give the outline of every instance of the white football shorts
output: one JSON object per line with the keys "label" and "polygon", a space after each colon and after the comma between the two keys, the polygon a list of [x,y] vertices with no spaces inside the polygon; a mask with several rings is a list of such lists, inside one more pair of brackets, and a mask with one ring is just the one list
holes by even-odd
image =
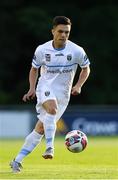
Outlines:
{"label": "white football shorts", "polygon": [[57,104],[57,109],[56,118],[56,122],[60,119],[66,109],[68,105],[69,100],[66,99],[66,100],[63,98],[57,98],[55,95],[52,90],[46,89],[44,91],[38,90],[38,92],[36,92],[37,99],[36,110],[38,114],[37,116],[40,121],[43,122],[43,120],[47,112],[46,111],[43,107],[42,104],[48,100],[55,100]]}

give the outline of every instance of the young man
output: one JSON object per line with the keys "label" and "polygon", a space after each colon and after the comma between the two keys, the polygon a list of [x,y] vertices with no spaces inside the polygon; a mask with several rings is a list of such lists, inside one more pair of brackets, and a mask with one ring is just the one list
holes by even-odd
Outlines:
{"label": "young man", "polygon": [[[52,30],[53,40],[47,42],[37,47],[33,58],[32,65],[29,75],[29,85],[30,83],[29,91],[24,96],[22,100],[26,102],[28,100],[33,99],[36,94],[37,99],[37,103],[36,108],[38,115],[38,122],[37,122],[34,130],[26,137],[25,142],[21,149],[21,150],[14,160],[10,164],[13,172],[19,172],[21,169],[21,162],[28,154],[32,152],[35,147],[39,144],[43,136],[45,135],[46,143],[46,150],[42,156],[46,159],[52,159],[54,155],[54,140],[56,129],[56,123],[60,118],[66,109],[70,99],[70,95],[78,95],[81,91],[83,85],[89,76],[90,70],[89,64],[90,64],[89,60],[83,48],[68,40],[71,28],[71,23],[70,19],[64,16],[56,16],[53,20],[53,28]],[[73,80],[77,69],[78,64],[81,68],[81,73],[80,71],[78,82],[72,87]],[[38,84],[37,82],[38,74],[38,70],[41,66],[41,76],[39,77]],[[36,88],[36,83],[37,83],[37,87]]]}

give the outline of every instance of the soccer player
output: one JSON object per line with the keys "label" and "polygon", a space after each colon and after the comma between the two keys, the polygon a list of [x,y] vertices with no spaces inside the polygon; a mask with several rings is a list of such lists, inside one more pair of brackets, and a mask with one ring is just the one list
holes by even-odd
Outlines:
{"label": "soccer player", "polygon": [[[38,115],[37,114],[38,120],[34,129],[30,134],[26,137],[25,142],[20,151],[13,161],[10,163],[11,169],[12,167],[13,172],[21,172],[21,162],[27,155],[33,151],[36,146],[40,143],[43,136],[45,135],[46,145],[46,150],[42,156],[43,158],[48,159],[52,159],[54,156],[54,141],[56,129],[56,124],[66,109],[70,99],[70,95],[78,95],[81,91],[81,89],[88,77],[90,72],[90,65],[89,67],[90,62],[83,48],[74,43],[68,39],[70,34],[71,27],[71,23],[70,19],[64,16],[56,16],[53,20],[53,26],[52,31],[53,39],[37,47],[32,61],[32,66],[29,73],[29,90],[23,97],[23,101],[27,102],[26,101],[34,98],[36,94],[37,100],[36,108]],[[73,81],[78,65],[80,66],[81,70],[77,83],[72,87]],[[38,78],[38,70],[40,67],[40,75],[39,80]],[[37,84],[37,79],[38,79],[38,83]]]}

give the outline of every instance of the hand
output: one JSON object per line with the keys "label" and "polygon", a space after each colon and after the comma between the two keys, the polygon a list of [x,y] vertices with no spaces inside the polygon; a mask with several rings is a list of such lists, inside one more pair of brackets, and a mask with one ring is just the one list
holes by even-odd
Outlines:
{"label": "hand", "polygon": [[77,95],[81,93],[81,87],[79,85],[79,87],[76,85],[72,88],[71,93],[73,95]]}
{"label": "hand", "polygon": [[36,93],[35,94],[35,90],[30,90],[23,96],[22,100],[25,102],[28,100],[30,100],[34,98]]}

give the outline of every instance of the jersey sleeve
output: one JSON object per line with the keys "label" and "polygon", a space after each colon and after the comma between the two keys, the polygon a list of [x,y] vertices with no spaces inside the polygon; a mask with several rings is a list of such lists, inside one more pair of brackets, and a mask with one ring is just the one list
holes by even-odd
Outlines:
{"label": "jersey sleeve", "polygon": [[42,54],[40,47],[38,47],[35,51],[32,61],[32,65],[33,67],[38,69],[42,64],[43,55]]}
{"label": "jersey sleeve", "polygon": [[90,61],[86,53],[83,48],[81,48],[79,53],[78,54],[77,62],[81,68],[87,67],[90,63]]}

